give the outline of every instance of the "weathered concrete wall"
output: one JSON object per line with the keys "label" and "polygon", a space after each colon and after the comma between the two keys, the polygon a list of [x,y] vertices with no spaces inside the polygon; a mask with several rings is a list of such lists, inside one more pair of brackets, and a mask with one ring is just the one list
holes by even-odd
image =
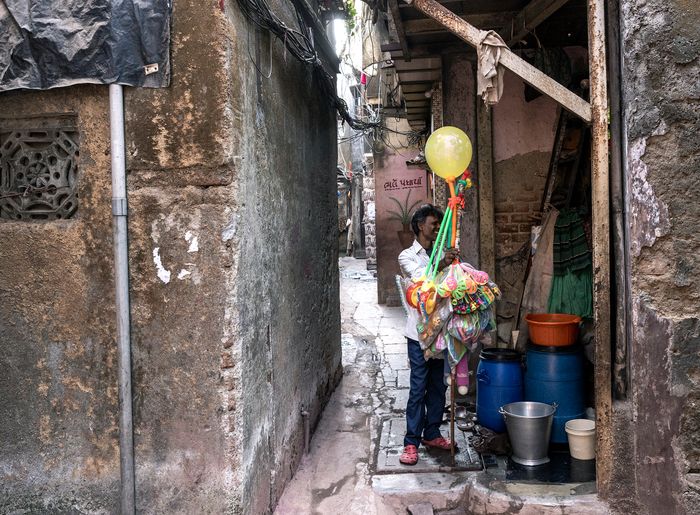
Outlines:
{"label": "weathered concrete wall", "polygon": [[496,257],[501,258],[514,254],[529,238],[534,215],[538,214],[550,159],[556,126],[557,107],[555,102],[546,96],[541,96],[530,102],[525,102],[523,81],[510,72],[506,72],[504,78],[504,91],[500,102],[493,107],[494,157],[494,194],[496,233]]}
{"label": "weathered concrete wall", "polygon": [[[231,296],[231,307],[237,311],[232,318],[234,374],[240,394],[236,404],[234,426],[241,463],[239,474],[242,507],[245,513],[265,513],[273,507],[300,460],[303,446],[302,406],[309,411],[312,427],[320,416],[322,408],[342,373],[341,365],[337,234],[336,157],[336,114],[319,94],[308,69],[296,62],[277,43],[273,46],[271,79],[257,74],[245,51],[246,40],[239,38],[236,46],[229,49],[232,59],[228,74],[233,83],[244,69],[242,89],[233,89],[233,109],[241,135],[235,153],[240,182],[236,197],[237,211],[233,212],[224,230],[233,236],[231,242],[239,247],[238,273]],[[234,2],[227,10],[229,37],[245,34],[245,27]],[[291,25],[295,18],[289,3],[278,1],[270,6]],[[269,49],[266,36],[260,39],[260,55],[265,59]]]}
{"label": "weathered concrete wall", "polygon": [[[473,159],[469,166],[469,170],[476,170],[476,105],[475,95],[476,87],[473,61],[469,60],[466,54],[448,54],[443,57],[443,84],[442,105],[443,122],[445,126],[455,126],[464,131],[471,140],[474,151]],[[467,261],[478,267],[479,261],[479,241],[478,194],[476,188],[465,191],[465,207],[462,213],[460,229],[460,252]],[[442,180],[436,177],[437,182]]]}
{"label": "weathered concrete wall", "polygon": [[509,342],[521,296],[528,257],[528,249],[524,247],[529,239],[532,225],[536,224],[546,179],[554,139],[557,111],[556,105],[549,97],[542,96],[530,102],[525,101],[522,80],[507,71],[504,76],[504,92],[500,101],[493,109],[494,194],[496,278],[503,294],[498,307],[498,338],[503,343]]}
{"label": "weathered concrete wall", "polygon": [[[217,5],[178,0],[173,7],[173,86],[164,90],[126,90],[135,427],[138,511],[145,513],[264,513],[270,510],[299,460],[303,441],[301,406],[308,409],[313,424],[339,376],[340,358],[338,305],[335,116],[327,103],[319,97],[306,67],[285,56],[275,42],[271,79],[259,77],[248,56],[247,28],[235,3],[226,3],[223,13]],[[76,112],[81,135],[78,215],[72,220],[40,223],[0,222],[0,326],[5,374],[0,384],[1,510],[116,512],[118,505],[119,470],[117,390],[112,268],[108,101],[105,87],[78,87],[53,91],[8,93],[0,96],[2,117]],[[250,50],[268,65],[269,39],[250,30]]]}
{"label": "weathered concrete wall", "polygon": [[[631,365],[631,419],[634,429],[626,434],[615,435],[618,455],[614,462],[620,469],[634,465],[634,476],[616,471],[629,482],[613,494],[623,500],[625,489],[638,499],[638,513],[696,513],[700,498],[700,420],[697,415],[700,392],[700,240],[697,234],[700,217],[697,201],[699,197],[700,139],[697,129],[700,116],[700,5],[684,0],[636,2],[621,0],[622,26],[624,131],[626,135],[626,187],[631,263],[632,336],[630,343]],[[625,421],[625,411],[615,409],[614,416]]]}
{"label": "weathered concrete wall", "polygon": [[232,156],[231,122],[227,116],[228,100],[225,46],[211,43],[224,38],[224,18],[211,7],[183,1],[174,4],[172,52],[173,74],[172,86],[164,90],[129,90],[126,99],[127,164],[129,172],[131,290],[132,294],[135,440],[138,508],[143,512],[185,512],[199,505],[204,512],[224,512],[236,490],[230,476],[237,464],[229,455],[232,439],[226,424],[227,407],[222,380],[227,364],[221,356],[233,332],[227,327],[236,248],[230,247],[221,234],[235,206],[235,188],[240,176]]}
{"label": "weathered concrete wall", "polygon": [[[67,511],[72,507],[87,511],[114,507],[118,501],[119,466],[114,308],[112,302],[111,225],[107,88],[84,86],[41,93],[12,92],[0,95],[0,112],[3,117],[39,115],[45,113],[77,113],[81,140],[79,165],[81,177],[78,189],[80,206],[76,218],[45,223],[0,221],[0,329],[2,378],[0,385],[0,513],[22,508],[35,512]],[[3,128],[13,123],[2,119]]]}

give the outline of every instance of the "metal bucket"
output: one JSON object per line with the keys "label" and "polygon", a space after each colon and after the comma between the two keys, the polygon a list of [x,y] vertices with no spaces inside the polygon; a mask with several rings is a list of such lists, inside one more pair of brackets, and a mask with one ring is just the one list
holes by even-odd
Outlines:
{"label": "metal bucket", "polygon": [[540,465],[549,462],[548,453],[548,448],[550,437],[553,417],[557,407],[556,403],[552,405],[532,401],[510,403],[501,407],[499,411],[504,419],[513,451],[512,460],[517,463],[529,466]]}

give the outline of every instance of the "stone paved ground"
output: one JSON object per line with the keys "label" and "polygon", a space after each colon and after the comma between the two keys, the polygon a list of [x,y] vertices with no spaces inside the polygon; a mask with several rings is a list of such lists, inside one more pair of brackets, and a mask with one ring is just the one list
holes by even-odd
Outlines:
{"label": "stone paved ground", "polygon": [[[483,471],[451,471],[444,455],[429,455],[421,448],[420,468],[401,467],[393,460],[401,446],[401,423],[407,398],[409,369],[403,333],[405,319],[402,308],[388,308],[376,304],[376,280],[366,269],[364,260],[343,257],[340,261],[342,332],[344,377],[331,398],[311,439],[310,453],[303,458],[294,478],[288,485],[274,512],[278,515],[387,515],[413,513],[421,515],[435,510],[443,515],[460,515],[468,513],[518,513],[522,515],[601,514],[609,513],[607,506],[599,501],[586,484],[537,485],[505,481],[500,468]],[[465,446],[458,457],[464,466],[471,457]]]}
{"label": "stone paved ground", "polygon": [[[321,420],[312,437],[310,453],[303,460],[295,476],[286,489],[275,512],[280,515],[305,514],[360,514],[364,515],[405,513],[409,504],[432,500],[434,508],[445,507],[447,500],[457,501],[463,489],[459,474],[445,475],[445,455],[429,456],[421,450],[422,472],[432,470],[428,463],[434,463],[434,473],[415,473],[411,468],[407,472],[375,475],[377,455],[384,454],[382,464],[387,465],[387,456],[397,452],[380,443],[381,428],[391,419],[401,419],[404,414],[409,384],[409,366],[403,332],[405,321],[403,309],[376,305],[376,282],[372,274],[365,269],[365,261],[351,258],[340,258],[342,335],[344,377],[325,410]],[[395,471],[397,464],[389,460]],[[392,443],[396,446],[397,436]]]}

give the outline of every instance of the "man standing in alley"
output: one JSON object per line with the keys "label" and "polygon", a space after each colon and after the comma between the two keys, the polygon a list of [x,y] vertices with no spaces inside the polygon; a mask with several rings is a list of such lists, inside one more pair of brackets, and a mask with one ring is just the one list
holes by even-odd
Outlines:
{"label": "man standing in alley", "polygon": [[[442,422],[445,403],[444,363],[440,356],[426,360],[419,343],[416,326],[418,321],[418,312],[410,308],[405,332],[410,366],[410,389],[406,412],[407,431],[404,440],[404,449],[399,461],[407,465],[415,465],[418,460],[418,447],[421,443],[428,447],[450,450],[451,441],[441,436],[440,427]],[[416,237],[412,246],[401,252],[398,259],[403,276],[408,279],[415,280],[420,278],[424,273],[428,264],[433,245],[437,237],[443,214],[437,207],[427,204],[419,208],[413,215],[411,225]],[[459,253],[456,249],[448,248],[438,266],[440,270],[452,263]]]}

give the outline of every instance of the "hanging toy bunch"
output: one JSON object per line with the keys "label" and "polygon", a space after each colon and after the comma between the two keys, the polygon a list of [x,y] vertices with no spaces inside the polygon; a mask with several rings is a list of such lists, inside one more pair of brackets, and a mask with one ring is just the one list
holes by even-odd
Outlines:
{"label": "hanging toy bunch", "polygon": [[468,363],[469,352],[475,350],[482,335],[495,328],[492,306],[495,300],[500,297],[500,291],[487,274],[457,260],[442,270],[438,267],[444,256],[446,246],[455,247],[457,239],[457,225],[459,210],[464,208],[464,192],[473,186],[470,172],[466,168],[471,160],[472,150],[471,142],[464,132],[454,127],[444,127],[435,131],[426,142],[425,152],[427,161],[434,173],[446,180],[450,188],[450,198],[424,275],[407,288],[406,297],[408,304],[419,311],[418,334],[426,359],[442,352],[445,354],[448,379],[454,374],[459,393],[463,395],[469,390]]}

